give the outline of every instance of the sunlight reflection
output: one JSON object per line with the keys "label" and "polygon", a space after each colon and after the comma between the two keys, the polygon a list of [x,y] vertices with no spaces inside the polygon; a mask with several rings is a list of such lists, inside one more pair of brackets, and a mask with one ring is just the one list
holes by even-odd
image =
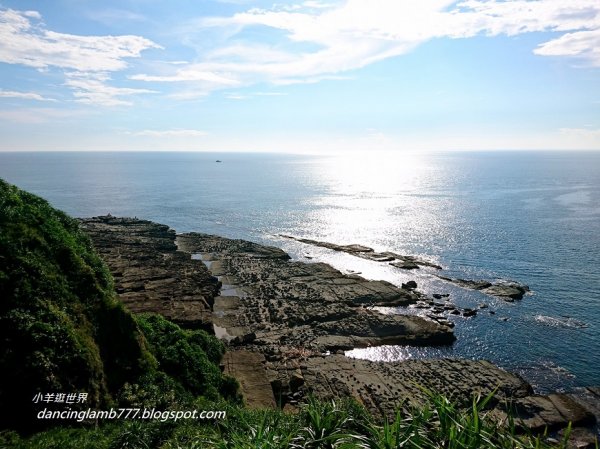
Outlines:
{"label": "sunlight reflection", "polygon": [[408,346],[392,345],[363,348],[358,348],[344,352],[347,357],[376,361],[382,361],[389,362],[402,361],[415,358],[422,358],[427,356],[427,350],[422,348]]}
{"label": "sunlight reflection", "polygon": [[318,167],[323,171],[317,175],[328,181],[332,193],[349,196],[354,198],[367,200],[375,196],[387,197],[394,192],[410,192],[418,190],[424,179],[424,174],[431,168],[427,163],[425,155],[410,154],[390,152],[377,152],[373,153],[354,153],[346,155],[333,157]]}
{"label": "sunlight reflection", "polygon": [[419,252],[424,250],[430,253],[436,246],[432,239],[447,238],[448,218],[456,212],[448,208],[452,203],[448,198],[448,180],[444,171],[439,164],[432,163],[431,155],[423,154],[387,153],[383,152],[365,153],[331,157],[313,166],[311,174],[315,181],[322,186],[325,193],[311,199],[311,212],[303,230],[306,236],[340,244],[359,243],[371,246],[378,250],[387,250]]}

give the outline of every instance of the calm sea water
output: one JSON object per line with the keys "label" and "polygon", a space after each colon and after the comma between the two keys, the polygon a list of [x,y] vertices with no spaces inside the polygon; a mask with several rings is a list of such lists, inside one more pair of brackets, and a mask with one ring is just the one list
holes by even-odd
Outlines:
{"label": "calm sea water", "polygon": [[[179,232],[198,231],[278,245],[302,261],[325,261],[342,270],[359,271],[366,277],[399,283],[413,278],[426,293],[451,293],[451,299],[462,307],[489,306],[473,318],[454,318],[458,340],[453,346],[444,348],[413,348],[394,346],[356,350],[352,355],[383,360],[445,356],[488,359],[529,379],[539,391],[600,383],[600,153],[557,152],[515,153],[445,153],[422,155],[358,154],[341,157],[324,157],[252,154],[160,153],[0,153],[0,177],[49,200],[54,206],[78,217],[106,214],[135,216],[168,224]],[[344,244],[359,243],[381,250],[421,255],[444,265],[444,275],[475,279],[509,279],[528,284],[534,293],[512,304],[445,284],[427,271],[410,272],[280,238],[280,233]]]}

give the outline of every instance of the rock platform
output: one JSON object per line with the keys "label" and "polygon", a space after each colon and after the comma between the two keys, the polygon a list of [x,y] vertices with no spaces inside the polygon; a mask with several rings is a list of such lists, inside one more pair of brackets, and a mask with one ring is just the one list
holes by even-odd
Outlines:
{"label": "rock platform", "polygon": [[218,294],[220,286],[217,280],[201,261],[191,259],[189,254],[177,250],[175,243],[175,231],[164,225],[133,218],[120,218],[109,216],[104,216],[80,220],[82,227],[90,236],[97,251],[107,264],[114,279],[115,287],[120,299],[134,313],[150,312],[160,314],[184,327],[201,328],[212,331],[212,306],[214,297]]}
{"label": "rock platform", "polygon": [[[119,297],[132,312],[152,312],[161,314],[183,326],[206,329],[224,340],[231,347],[222,362],[224,371],[238,378],[248,406],[258,408],[278,406],[290,410],[299,406],[309,392],[323,399],[334,397],[353,397],[376,415],[391,415],[399,405],[422,402],[426,389],[442,393],[468,406],[473,395],[485,395],[497,388],[491,414],[504,420],[508,409],[517,414],[517,425],[541,432],[545,427],[558,432],[571,421],[575,427],[573,447],[586,447],[597,432],[596,422],[600,411],[600,388],[588,388],[566,394],[536,395],[526,381],[487,362],[455,359],[431,360],[408,360],[400,362],[373,362],[345,357],[344,349],[385,344],[444,345],[453,343],[452,323],[443,318],[378,313],[375,306],[414,307],[434,306],[434,312],[449,308],[449,304],[433,302],[417,290],[414,281],[399,287],[384,281],[371,281],[356,275],[344,274],[326,264],[294,262],[281,249],[245,241],[195,233],[177,235],[166,226],[143,220],[107,216],[82,220],[82,226],[90,235],[96,248],[111,270]],[[354,245],[349,250],[360,253],[371,252]],[[486,289],[491,287],[472,284],[464,287]]]}

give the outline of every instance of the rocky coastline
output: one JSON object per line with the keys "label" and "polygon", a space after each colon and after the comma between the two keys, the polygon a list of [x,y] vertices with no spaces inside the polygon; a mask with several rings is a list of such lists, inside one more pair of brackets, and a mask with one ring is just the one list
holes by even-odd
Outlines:
{"label": "rocky coastline", "polygon": [[[393,362],[374,362],[346,357],[343,351],[359,347],[393,344],[414,345],[449,345],[454,341],[453,324],[438,310],[470,316],[474,311],[458,309],[447,302],[440,303],[418,291],[413,281],[398,287],[388,282],[368,280],[354,274],[345,274],[324,263],[295,262],[281,249],[250,242],[197,233],[179,234],[164,225],[143,220],[105,216],[81,220],[82,225],[112,272],[119,297],[132,312],[157,312],[183,326],[208,330],[227,342],[230,347],[222,363],[224,371],[238,378],[248,407],[277,407],[292,410],[310,393],[322,398],[352,396],[377,415],[390,415],[399,405],[419,402],[426,389],[439,391],[468,404],[473,394],[486,394],[496,389],[493,414],[502,420],[509,408],[517,413],[519,426],[540,432],[545,427],[558,432],[572,422],[581,448],[597,433],[597,420],[600,415],[600,388],[588,388],[565,394],[536,395],[527,381],[488,362],[452,359]],[[380,262],[391,263],[402,269],[441,269],[437,264],[410,256],[376,252],[360,245],[335,245],[310,240],[293,238],[304,243],[323,246]],[[527,293],[527,287],[516,283],[500,284],[439,277],[443,280],[511,301]],[[424,316],[379,313],[378,307],[428,307],[432,312]]]}

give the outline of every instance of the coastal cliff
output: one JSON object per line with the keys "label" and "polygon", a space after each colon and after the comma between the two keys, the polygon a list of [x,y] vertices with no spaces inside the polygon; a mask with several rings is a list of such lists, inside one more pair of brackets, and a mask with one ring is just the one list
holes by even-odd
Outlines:
{"label": "coastal cliff", "polygon": [[[0,386],[0,446],[5,447],[3,430],[12,429],[27,433],[58,424],[60,420],[39,419],[38,413],[43,409],[53,411],[97,409],[119,406],[163,405],[171,407],[180,406],[199,394],[215,399],[222,397],[235,398],[236,383],[222,375],[218,365],[224,351],[224,345],[201,329],[185,330],[160,315],[133,314],[116,294],[112,276],[78,221],[55,209],[43,199],[0,180],[0,363],[3,381]],[[136,254],[138,263],[146,268],[142,288],[155,284],[162,273],[156,260],[131,248],[131,252]],[[140,236],[155,252],[169,249],[175,236],[161,240],[158,233],[146,227]],[[203,272],[193,272],[194,285],[204,285],[215,293],[216,287],[209,279],[196,282]],[[190,296],[192,303],[201,302],[195,290],[179,289]],[[119,239],[106,233],[104,237],[119,249]],[[176,306],[172,315],[176,319],[181,311]],[[189,259],[189,255],[177,253],[183,260]],[[171,267],[176,270],[182,266],[174,262]],[[194,323],[202,321],[191,313]],[[131,288],[137,290],[141,285],[132,283]]]}

